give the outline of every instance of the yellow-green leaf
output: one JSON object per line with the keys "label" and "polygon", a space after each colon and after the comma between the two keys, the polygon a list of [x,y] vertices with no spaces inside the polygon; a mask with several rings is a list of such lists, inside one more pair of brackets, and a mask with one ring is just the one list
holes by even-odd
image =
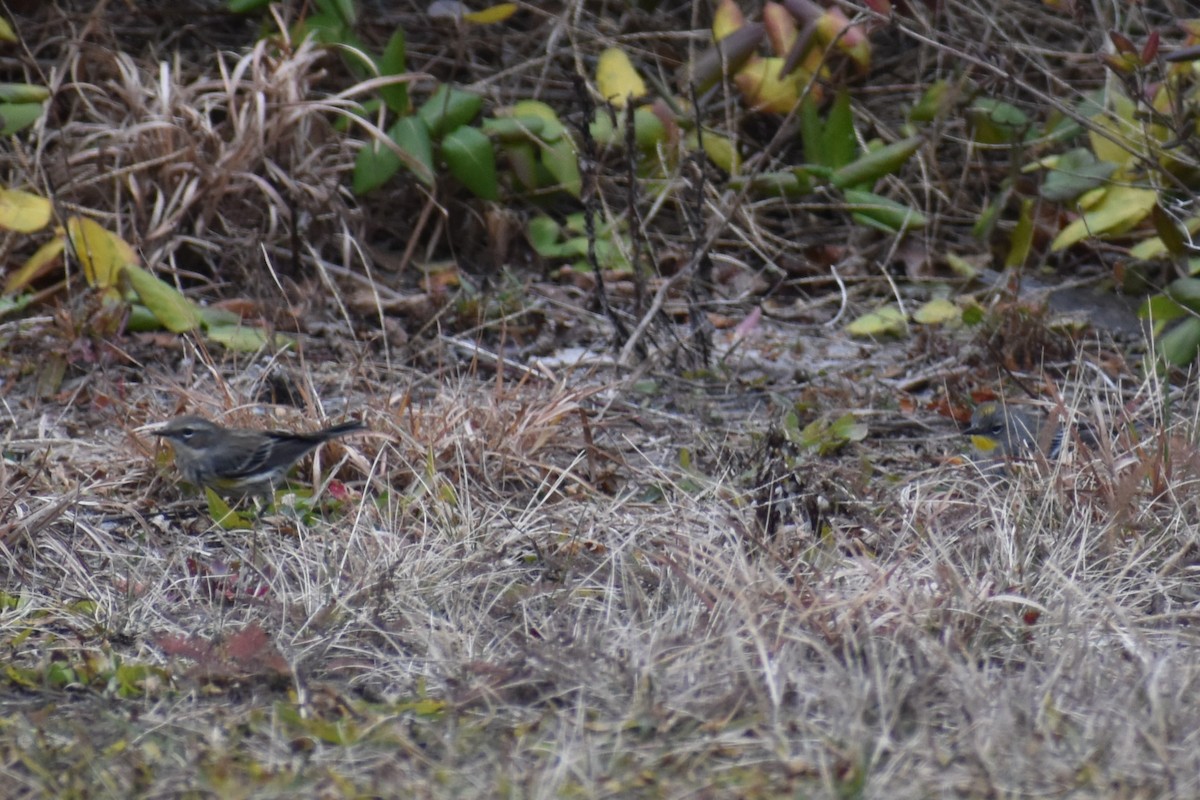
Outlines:
{"label": "yellow-green leaf", "polygon": [[200,324],[200,317],[196,306],[186,297],[174,287],[164,282],[147,270],[135,264],[127,264],[124,269],[131,286],[142,302],[167,329],[175,334],[196,329]]}
{"label": "yellow-green leaf", "polygon": [[7,19],[0,17],[0,41],[5,41],[14,43],[18,41],[14,31]]}
{"label": "yellow-green leaf", "polygon": [[618,108],[624,108],[630,100],[640,98],[647,93],[646,85],[634,67],[625,51],[618,48],[611,47],[604,50],[599,57],[596,69],[596,81],[598,90],[601,96]]}
{"label": "yellow-green leaf", "polygon": [[23,290],[31,283],[50,269],[60,257],[65,247],[65,239],[61,236],[56,236],[44,244],[17,270],[9,275],[5,282],[4,289],[4,294],[9,295]]}
{"label": "yellow-green leaf", "polygon": [[247,516],[235,510],[211,488],[205,487],[206,498],[210,514],[215,522],[224,530],[249,530],[253,528],[252,520]]}
{"label": "yellow-green leaf", "polygon": [[1005,262],[1006,267],[1019,267],[1025,264],[1032,246],[1034,230],[1033,219],[1033,198],[1026,198],[1022,200],[1017,224],[1012,233],[1009,253]]}
{"label": "yellow-green leaf", "polygon": [[0,189],[0,228],[23,233],[32,233],[42,229],[49,223],[52,213],[52,203],[47,199],[35,194],[18,190]]}
{"label": "yellow-green leaf", "polygon": [[907,327],[904,315],[896,305],[889,305],[864,315],[850,323],[847,327],[847,331],[854,336],[869,337],[885,335],[901,335],[905,333]]}
{"label": "yellow-green leaf", "polygon": [[556,141],[563,136],[565,130],[563,125],[554,109],[547,104],[540,101],[526,100],[517,103],[507,109],[499,110],[496,115],[518,118],[525,117],[536,117],[543,120],[543,127],[539,137],[542,141],[550,143]]}
{"label": "yellow-green leaf", "polygon": [[1093,153],[1099,161],[1109,162],[1120,165],[1126,165],[1131,163],[1140,149],[1137,142],[1142,136],[1142,123],[1135,120],[1136,108],[1132,101],[1117,91],[1110,95],[1111,112],[1105,112],[1092,117],[1088,135]]}
{"label": "yellow-green leaf", "polygon": [[1051,247],[1052,252],[1062,250],[1092,235],[1121,232],[1133,226],[1150,214],[1159,196],[1154,190],[1125,186],[1112,186],[1105,190],[1105,196],[1085,214],[1065,227],[1054,240]]}
{"label": "yellow-green leaf", "polygon": [[501,3],[480,11],[464,14],[463,19],[468,22],[476,24],[495,24],[506,20],[514,14],[518,8],[517,3]]}
{"label": "yellow-green leaf", "polygon": [[[732,140],[728,137],[705,130],[700,138],[705,153],[713,164],[731,175],[735,175],[740,172],[741,160]],[[694,149],[696,145],[697,134],[693,132],[687,136],[687,144],[690,149]]]}
{"label": "yellow-green leaf", "polygon": [[961,309],[953,302],[945,298],[936,298],[926,303],[914,312],[913,317],[914,321],[924,324],[938,324],[961,319]]}
{"label": "yellow-green leaf", "polygon": [[0,84],[0,102],[19,104],[39,104],[50,98],[50,92],[48,88],[40,85],[4,82]]}
{"label": "yellow-green leaf", "polygon": [[259,328],[237,325],[217,326],[208,328],[206,332],[207,338],[231,350],[239,352],[256,352],[269,346],[279,347],[283,346],[290,347],[294,345],[294,339],[279,334],[269,337],[265,331]]}

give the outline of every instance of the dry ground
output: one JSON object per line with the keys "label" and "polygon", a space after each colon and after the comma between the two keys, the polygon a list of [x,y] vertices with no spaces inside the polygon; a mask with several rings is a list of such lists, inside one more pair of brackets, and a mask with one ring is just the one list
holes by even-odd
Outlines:
{"label": "dry ground", "polygon": [[[198,300],[236,299],[244,311],[296,336],[299,348],[236,356],[193,336],[97,333],[79,281],[4,325],[4,457],[0,465],[0,638],[8,653],[0,702],[0,784],[6,797],[1181,797],[1200,794],[1200,644],[1192,626],[1197,607],[1198,391],[1189,376],[1144,377],[1137,345],[1092,328],[1070,334],[1026,306],[973,285],[991,320],[982,329],[940,329],[880,342],[850,339],[842,324],[895,288],[896,241],[775,202],[755,206],[709,185],[705,211],[719,228],[709,309],[713,352],[704,366],[684,324],[655,323],[645,357],[615,363],[611,324],[573,281],[509,252],[506,270],[490,269],[483,210],[461,197],[441,201],[427,224],[425,198],[408,185],[360,204],[343,189],[354,148],[330,128],[325,91],[337,64],[309,49],[281,61],[254,39],[255,26],[197,8],[62,3],[17,15],[30,59],[57,90],[50,126],[5,154],[11,181],[56,190],[56,201],[97,212]],[[203,501],[177,484],[167,456],[139,427],[188,409],[244,425],[306,429],[324,419],[363,418],[371,432],[326,447],[300,477],[318,496],[294,496],[243,531],[217,527]],[[623,33],[665,59],[697,24],[683,5],[622,17],[581,4],[569,28],[526,8],[520,36],[456,44],[415,9],[396,12],[412,42],[411,66],[475,85],[497,103],[533,93],[569,108],[570,83],[558,72]],[[1025,387],[1063,399],[1058,409],[1097,423],[1101,444],[997,474],[971,459],[950,415],[981,387],[1020,397]],[[1087,51],[1089,22],[1009,5],[944,3],[941,46],[992,42],[1034,76],[1050,49]],[[925,166],[926,194],[938,225],[921,243],[926,251],[962,246],[990,177],[1004,168],[946,144]],[[939,71],[944,51],[905,35],[917,23],[881,34],[878,72],[862,92],[885,128],[884,74],[917,85]],[[802,448],[785,431],[850,411],[868,428],[865,440]],[[823,266],[778,270],[833,243],[850,244],[840,286]],[[695,247],[678,208],[652,236],[663,252]],[[439,295],[416,266],[454,258],[462,281]],[[296,263],[286,216],[291,205],[306,224]],[[573,346],[591,355],[580,367],[550,360]],[[736,329],[757,305],[788,311]],[[924,279],[905,277],[903,292],[920,298]],[[237,114],[262,99],[273,115]]]}

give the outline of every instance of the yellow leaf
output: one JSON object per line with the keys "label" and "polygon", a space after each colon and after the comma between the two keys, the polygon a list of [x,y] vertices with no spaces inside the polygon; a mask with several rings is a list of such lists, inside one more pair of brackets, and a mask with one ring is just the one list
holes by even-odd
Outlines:
{"label": "yellow leaf", "polygon": [[718,42],[745,24],[744,16],[734,0],[722,0],[714,14],[712,27],[714,40]]}
{"label": "yellow leaf", "polygon": [[116,285],[125,264],[136,264],[138,260],[131,246],[93,220],[82,217],[71,217],[66,224],[74,255],[79,259],[89,285],[99,288],[109,288]]}
{"label": "yellow leaf", "polygon": [[646,86],[625,52],[617,48],[610,47],[604,50],[599,57],[596,70],[596,83],[601,96],[618,108],[624,108],[630,98],[637,99],[648,93]]}
{"label": "yellow leaf", "polygon": [[22,290],[48,270],[61,255],[65,247],[65,240],[60,234],[44,244],[17,270],[9,275],[4,286],[4,295],[13,294]]}
{"label": "yellow leaf", "polygon": [[786,114],[798,104],[801,91],[809,78],[803,71],[799,69],[781,77],[780,70],[785,64],[785,59],[776,57],[754,59],[735,75],[735,81],[739,89],[748,102],[755,110]]}
{"label": "yellow leaf", "polygon": [[40,230],[49,223],[52,212],[52,206],[49,200],[38,195],[17,190],[0,190],[0,227],[22,233],[31,233]]}
{"label": "yellow leaf", "polygon": [[898,307],[894,305],[889,305],[864,315],[853,321],[847,326],[847,330],[851,335],[861,337],[876,336],[889,334],[902,335],[907,329],[905,317]]}
{"label": "yellow leaf", "polygon": [[0,41],[5,41],[14,43],[18,41],[14,31],[7,19],[0,17]]}
{"label": "yellow leaf", "polygon": [[462,15],[465,21],[477,24],[492,24],[501,22],[506,20],[516,12],[518,7],[516,3],[502,3],[476,12],[469,13]]}
{"label": "yellow leaf", "polygon": [[1112,111],[1099,114],[1091,118],[1092,126],[1088,134],[1093,153],[1099,161],[1104,161],[1124,166],[1131,163],[1141,148],[1136,143],[1143,138],[1141,123],[1134,120],[1136,108],[1129,99],[1118,93],[1111,96]]}
{"label": "yellow leaf", "polygon": [[961,309],[953,302],[945,298],[936,298],[926,303],[914,312],[913,317],[914,321],[924,324],[936,324],[960,320],[962,316]]}
{"label": "yellow leaf", "polygon": [[1154,190],[1123,186],[1108,187],[1103,199],[1084,215],[1067,225],[1057,236],[1051,246],[1052,251],[1062,250],[1092,235],[1123,232],[1139,222],[1151,213],[1158,196]]}

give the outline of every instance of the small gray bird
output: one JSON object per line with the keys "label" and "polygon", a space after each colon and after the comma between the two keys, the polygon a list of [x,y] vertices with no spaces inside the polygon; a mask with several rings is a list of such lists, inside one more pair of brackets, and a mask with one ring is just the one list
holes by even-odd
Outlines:
{"label": "small gray bird", "polygon": [[1055,424],[1052,432],[1036,412],[1010,406],[995,402],[986,402],[977,407],[972,416],[970,426],[964,430],[964,434],[972,436],[977,448],[985,452],[1001,449],[1000,455],[1010,458],[1030,457],[1041,451],[1050,460],[1056,459],[1062,447],[1064,432],[1063,426]]}
{"label": "small gray bird", "polygon": [[172,444],[176,464],[186,481],[194,485],[210,487],[219,493],[231,496],[257,495],[270,498],[275,484],[281,480],[298,460],[327,441],[365,429],[365,425],[358,421],[347,422],[309,434],[224,427],[202,417],[191,415],[172,419],[153,432]]}

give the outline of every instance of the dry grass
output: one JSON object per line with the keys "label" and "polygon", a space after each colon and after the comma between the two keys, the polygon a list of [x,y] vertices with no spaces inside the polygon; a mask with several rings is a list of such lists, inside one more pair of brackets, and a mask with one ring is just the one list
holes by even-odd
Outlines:
{"label": "dry grass", "polygon": [[[233,33],[221,56],[190,42],[193,61],[121,48],[119,18],[54,8],[22,31],[59,98],[47,126],[3,158],[13,182],[53,189],[60,210],[85,209],[142,246],[147,261],[195,293],[252,276],[262,315],[300,331],[301,350],[229,359],[178,337],[100,337],[76,321],[78,287],[44,316],[7,324],[4,460],[0,461],[0,639],[8,649],[0,741],[5,796],[775,797],[1192,796],[1200,792],[1196,586],[1200,405],[1194,380],[1147,380],[1101,345],[1068,343],[1043,321],[1003,326],[1006,353],[1036,341],[1035,365],[1012,364],[1025,386],[1053,385],[1062,401],[1047,408],[1095,422],[1101,444],[998,474],[960,456],[966,448],[947,419],[919,411],[943,388],[964,394],[995,370],[995,356],[968,331],[947,331],[900,343],[850,343],[833,328],[766,320],[754,332],[712,331],[720,368],[678,377],[671,343],[688,337],[659,320],[644,329],[651,356],[634,370],[509,369],[567,344],[603,351],[608,330],[568,285],[527,277],[518,312],[480,291],[475,311],[439,305],[417,320],[384,305],[417,292],[418,277],[381,273],[375,258],[393,237],[418,236],[426,259],[484,247],[453,203],[400,192],[355,206],[343,189],[354,143],[331,128],[357,90],[324,94],[339,66],[308,45],[278,51]],[[900,243],[831,224],[822,206],[755,201],[705,185],[705,229],[716,232],[719,308],[733,315],[769,293],[804,321],[838,319],[893,292],[886,265]],[[137,428],[187,409],[241,424],[306,428],[327,417],[362,416],[372,431],[328,446],[301,474],[316,496],[294,496],[247,531],[221,530],[198,499],[177,489],[169,462]],[[912,87],[955,71],[945,59],[1012,60],[1012,100],[1031,109],[1089,87],[1084,27],[1040,7],[947,2],[938,21],[901,20],[878,57]],[[587,4],[574,6],[570,25],[538,13],[514,39],[439,47],[406,17],[415,56],[506,99],[542,95],[567,107],[570,66],[611,41]],[[891,186],[935,219],[922,248],[963,247],[987,187],[1008,168],[947,121],[942,143]],[[871,427],[869,439],[821,456],[765,434],[795,408],[832,418],[851,408]],[[689,235],[674,175],[642,215],[650,246],[686,262],[704,230]],[[640,54],[670,62],[689,18],[682,5],[662,11],[668,34]],[[898,105],[870,79],[861,112],[891,131]],[[35,353],[57,353],[68,367],[60,387],[44,394]],[[807,254],[847,244],[837,282]],[[340,299],[366,290],[374,311],[358,318]],[[465,357],[455,343],[473,337],[499,358]],[[292,209],[307,220],[299,251],[289,243]],[[612,215],[625,194],[604,184]]]}

